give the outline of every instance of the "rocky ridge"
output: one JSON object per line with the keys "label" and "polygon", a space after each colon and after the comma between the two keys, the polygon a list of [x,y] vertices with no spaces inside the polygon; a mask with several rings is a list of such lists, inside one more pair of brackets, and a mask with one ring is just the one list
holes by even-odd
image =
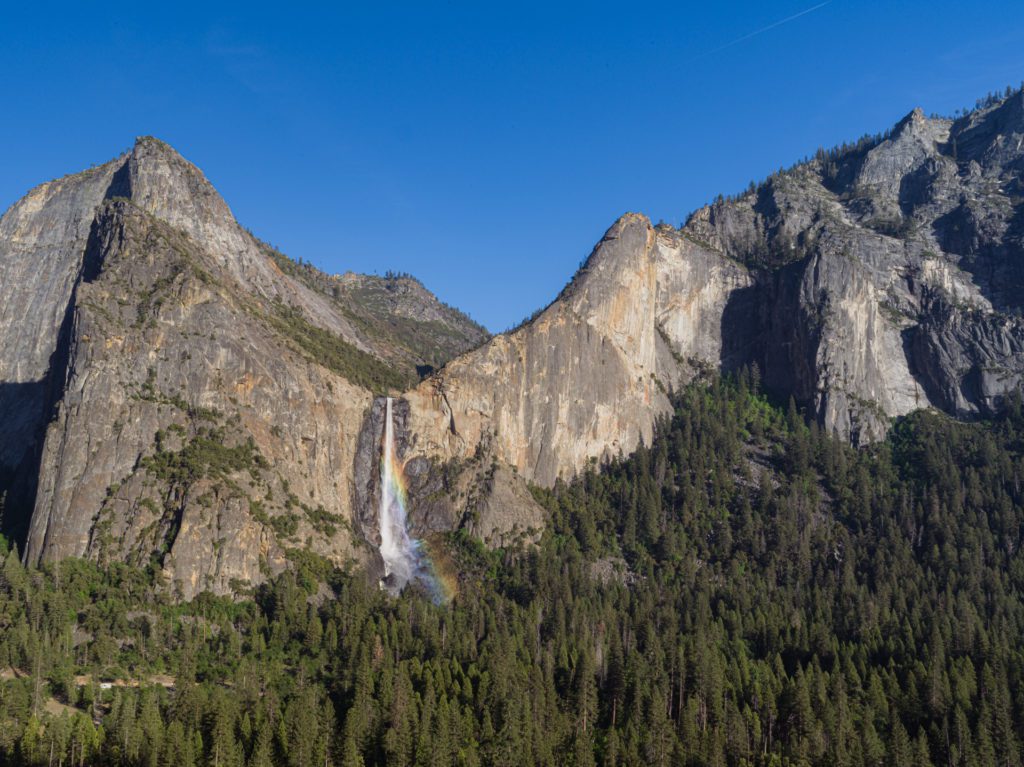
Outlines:
{"label": "rocky ridge", "polygon": [[720,200],[693,213],[682,227],[654,226],[644,215],[627,214],[611,227],[573,281],[552,304],[527,323],[459,357],[406,395],[416,454],[442,464],[465,461],[483,450],[528,480],[545,486],[574,475],[592,462],[632,451],[640,441],[649,441],[657,419],[669,409],[668,389],[704,370],[756,369],[768,392],[793,399],[824,427],[861,445],[882,438],[895,417],[929,406],[965,419],[993,414],[1021,383],[1024,213],[1021,174],[1024,163],[1024,94],[1018,91],[956,120],[926,117],[916,109],[885,135],[816,156],[730,200]]}
{"label": "rocky ridge", "polygon": [[[523,326],[491,338],[407,278],[331,277],[288,261],[241,230],[203,176],[167,147],[151,139],[104,167],[36,189],[0,220],[0,319],[8,331],[0,348],[0,452],[8,495],[35,499],[27,552],[31,559],[75,555],[154,561],[183,595],[260,580],[292,558],[311,555],[374,564],[383,393],[395,395],[396,443],[405,468],[414,533],[425,536],[461,527],[496,546],[532,539],[545,523],[527,483],[547,486],[650,440],[657,421],[670,407],[670,389],[706,370],[755,369],[770,393],[792,398],[823,426],[861,444],[882,438],[894,418],[926,406],[966,419],[991,415],[1020,384],[1024,365],[1022,236],[1024,232],[1024,96],[1018,91],[953,121],[912,112],[887,134],[818,155],[738,195],[703,207],[677,229],[628,213],[610,228],[574,279],[551,304]],[[15,477],[31,477],[38,487],[21,487]]]}

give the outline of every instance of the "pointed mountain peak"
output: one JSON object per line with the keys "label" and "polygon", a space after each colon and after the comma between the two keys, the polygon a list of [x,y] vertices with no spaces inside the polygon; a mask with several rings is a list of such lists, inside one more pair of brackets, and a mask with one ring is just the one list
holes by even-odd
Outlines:
{"label": "pointed mountain peak", "polygon": [[[573,306],[576,312],[592,321],[594,317],[602,317],[595,324],[610,327],[621,323],[618,312],[634,299],[643,301],[650,289],[650,279],[654,263],[652,251],[656,236],[655,230],[646,214],[628,213],[619,218],[606,232],[555,302]],[[605,317],[609,312],[616,314],[615,318]]]}
{"label": "pointed mountain peak", "polygon": [[144,148],[170,153],[174,155],[180,156],[178,152],[166,142],[152,135],[137,136],[134,145],[135,151]]}
{"label": "pointed mountain peak", "polygon": [[652,226],[650,219],[646,214],[635,212],[626,212],[617,219],[609,230],[610,232],[618,228],[622,228],[633,225],[648,227]]}
{"label": "pointed mountain peak", "polygon": [[920,107],[916,107],[896,123],[892,132],[893,138],[920,136],[926,132],[928,132],[929,120]]}
{"label": "pointed mountain peak", "polygon": [[630,259],[650,241],[654,231],[650,220],[645,214],[628,212],[618,218],[606,231],[600,240],[563,290],[560,297],[576,293],[594,274],[627,267]]}
{"label": "pointed mountain peak", "polygon": [[104,198],[126,198],[136,207],[189,236],[200,247],[209,253],[240,282],[265,295],[277,295],[278,289],[273,266],[254,239],[237,223],[228,205],[198,167],[186,159],[168,143],[151,136],[142,136],[137,138],[131,151],[119,158]]}
{"label": "pointed mountain peak", "polygon": [[618,218],[606,232],[601,241],[595,249],[591,258],[600,254],[605,250],[602,246],[606,241],[636,236],[645,240],[649,238],[654,229],[650,218],[646,215],[641,213],[627,212]]}
{"label": "pointed mountain peak", "polygon": [[127,163],[126,194],[142,209],[193,235],[204,233],[211,225],[224,226],[234,221],[229,208],[200,170],[165,142],[150,136],[137,138]]}

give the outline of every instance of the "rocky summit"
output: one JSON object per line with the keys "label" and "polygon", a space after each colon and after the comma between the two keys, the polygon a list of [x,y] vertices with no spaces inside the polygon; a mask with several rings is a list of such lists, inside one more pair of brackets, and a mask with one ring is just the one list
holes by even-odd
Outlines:
{"label": "rocky summit", "polygon": [[184,597],[258,582],[309,554],[379,569],[377,516],[384,395],[394,397],[395,449],[405,468],[411,523],[417,536],[461,528],[492,546],[532,540],[546,523],[528,485],[551,486],[596,462],[624,455],[652,439],[657,420],[671,410],[669,392],[708,370],[754,370],[768,392],[793,401],[824,428],[860,445],[882,438],[896,417],[930,407],[964,419],[993,415],[1024,375],[1024,186],[1024,94],[1016,92],[957,119],[929,118],[916,109],[885,134],[825,152],[693,213],[679,229],[629,213],[614,223],[558,298],[519,328],[493,337],[407,276],[327,275],[284,256],[240,227],[204,175],[164,143],[147,137],[114,161],[33,189],[0,219],[0,488],[4,528],[32,562],[71,556],[156,566],[170,589]]}

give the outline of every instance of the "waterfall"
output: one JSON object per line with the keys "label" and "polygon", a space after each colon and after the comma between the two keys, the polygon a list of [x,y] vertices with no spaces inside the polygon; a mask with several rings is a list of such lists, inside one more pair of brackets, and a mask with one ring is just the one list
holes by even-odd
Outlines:
{"label": "waterfall", "polygon": [[440,604],[450,601],[456,591],[456,580],[453,574],[441,572],[431,559],[422,541],[411,537],[408,529],[406,489],[402,466],[395,446],[392,397],[386,400],[380,469],[381,489],[379,512],[380,544],[379,550],[384,564],[384,578],[380,585],[396,596],[410,582],[417,581],[427,590],[434,602]]}
{"label": "waterfall", "polygon": [[417,567],[418,554],[416,545],[409,535],[407,528],[406,496],[402,473],[394,443],[394,431],[392,407],[393,399],[387,397],[383,449],[381,461],[381,493],[379,520],[381,540],[380,551],[385,566],[385,582],[392,593],[397,593],[412,579]]}

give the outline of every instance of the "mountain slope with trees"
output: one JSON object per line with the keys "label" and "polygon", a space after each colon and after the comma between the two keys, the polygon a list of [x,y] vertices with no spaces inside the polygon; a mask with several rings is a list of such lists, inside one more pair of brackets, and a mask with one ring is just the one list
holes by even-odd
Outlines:
{"label": "mountain slope with trees", "polygon": [[[459,574],[459,594],[449,606],[436,606],[415,590],[392,600],[359,572],[341,572],[314,555],[238,602],[205,594],[185,605],[152,596],[154,572],[71,560],[27,569],[9,552],[0,576],[0,760],[10,764],[239,765],[854,765],[1018,765],[1024,730],[1024,559],[1024,413],[1017,396],[988,424],[966,424],[926,411],[902,420],[884,442],[858,451],[760,394],[758,376],[745,372],[732,381],[710,378],[682,389],[650,446],[535,495],[551,514],[551,524],[536,547],[489,551],[461,533],[434,542]],[[136,684],[101,689],[102,679]]]}

